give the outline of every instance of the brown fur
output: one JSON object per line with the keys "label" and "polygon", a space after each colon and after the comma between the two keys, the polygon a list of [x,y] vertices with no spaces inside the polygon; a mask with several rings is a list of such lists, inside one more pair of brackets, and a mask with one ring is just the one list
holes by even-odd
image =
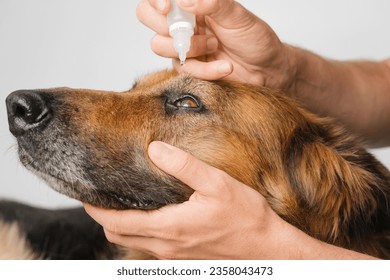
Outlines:
{"label": "brown fur", "polygon": [[[184,76],[177,76],[174,72],[162,71],[140,79],[130,91],[121,93],[61,88],[36,92],[50,109],[47,121],[37,129],[32,129],[18,136],[19,152],[22,162],[41,176],[58,191],[80,200],[104,207],[152,209],[171,203],[183,203],[191,194],[193,190],[157,169],[150,161],[146,153],[149,142],[159,140],[172,144],[189,152],[198,158],[224,171],[260,192],[281,217],[314,237],[327,242],[382,258],[390,258],[390,216],[389,212],[390,184],[390,174],[350,133],[330,119],[318,117],[308,112],[281,93],[275,90],[225,81],[207,82]],[[200,104],[199,108],[189,109],[177,107],[176,101],[187,95],[195,96]]]}

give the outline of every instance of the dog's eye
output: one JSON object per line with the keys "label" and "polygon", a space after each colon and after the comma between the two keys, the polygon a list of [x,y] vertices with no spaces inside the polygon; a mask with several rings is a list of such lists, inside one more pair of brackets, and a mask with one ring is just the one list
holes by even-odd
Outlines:
{"label": "dog's eye", "polygon": [[189,109],[193,109],[201,107],[197,99],[194,97],[190,95],[186,95],[182,97],[174,102],[173,105],[179,108]]}

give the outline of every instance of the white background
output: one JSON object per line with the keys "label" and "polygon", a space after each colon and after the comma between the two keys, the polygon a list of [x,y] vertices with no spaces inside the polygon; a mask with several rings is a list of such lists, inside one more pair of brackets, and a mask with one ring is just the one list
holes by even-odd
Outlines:
{"label": "white background", "polygon": [[[377,279],[387,279],[389,261],[360,261],[346,260],[342,261],[330,260],[315,261],[309,260],[304,261],[268,260],[185,260],[178,261],[172,260],[136,260],[102,261],[98,262],[91,260],[74,261],[70,260],[60,261],[53,262],[41,261],[6,261],[0,262],[1,275],[5,279],[28,279],[51,280],[87,279],[102,280],[112,279],[153,280],[157,279],[186,280],[232,279],[236,280],[259,279],[307,280],[352,279],[356,280]],[[242,273],[238,275],[224,275],[214,268],[228,269],[238,268],[256,271],[258,267],[261,274],[266,267],[264,275],[255,273],[246,275]],[[123,272],[122,267],[134,275],[118,275],[118,270]],[[172,273],[175,269],[176,275],[171,275]],[[272,275],[268,275],[271,270],[272,267]],[[199,270],[200,274],[194,272]],[[161,273],[157,273],[158,268]],[[185,275],[177,275],[181,273]]]}
{"label": "white background", "polygon": [[[156,70],[170,67],[170,60],[156,56],[150,49],[149,43],[153,33],[137,21],[135,11],[138,0],[0,0],[0,101],[0,161],[0,198],[9,198],[35,205],[50,207],[63,207],[79,203],[56,193],[25,169],[17,160],[15,140],[9,132],[4,101],[7,95],[14,90],[54,87],[63,86],[121,91],[130,87],[137,76]],[[378,60],[390,57],[390,1],[386,0],[254,0],[239,1],[268,22],[285,42],[306,48],[333,59],[371,59]],[[387,148],[374,151],[381,161],[390,167],[390,152]]]}

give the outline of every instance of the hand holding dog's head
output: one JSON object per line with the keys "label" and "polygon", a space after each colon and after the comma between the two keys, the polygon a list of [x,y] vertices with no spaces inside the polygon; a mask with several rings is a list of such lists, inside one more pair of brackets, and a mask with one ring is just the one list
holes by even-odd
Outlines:
{"label": "hand holding dog's head", "polygon": [[374,231],[380,223],[384,229],[389,219],[388,205],[390,178],[388,171],[379,163],[344,129],[330,120],[314,116],[276,90],[223,81],[208,82],[164,71],[147,76],[138,81],[132,89],[123,93],[62,88],[47,90],[13,92],[7,99],[10,129],[18,139],[20,158],[23,164],[44,179],[55,189],[69,196],[94,205],[109,208],[155,209],[168,204],[184,202],[194,191],[182,182],[158,169],[148,157],[148,146],[153,141],[162,141],[178,147],[210,165],[222,170],[238,180],[260,192],[276,212],[286,220],[320,239],[339,244],[349,244],[353,239],[358,247],[362,236]]}

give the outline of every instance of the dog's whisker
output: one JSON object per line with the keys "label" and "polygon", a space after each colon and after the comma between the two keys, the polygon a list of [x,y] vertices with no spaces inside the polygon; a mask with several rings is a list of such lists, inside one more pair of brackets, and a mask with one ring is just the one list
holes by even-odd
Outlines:
{"label": "dog's whisker", "polygon": [[107,165],[108,167],[112,169],[115,173],[121,180],[129,189],[130,190],[131,190],[131,186],[130,185],[120,172],[113,167],[112,165],[108,164]]}
{"label": "dog's whisker", "polygon": [[8,147],[4,152],[4,155],[6,155],[6,153],[15,152],[15,149],[17,152],[18,147],[17,143],[14,143]]}

